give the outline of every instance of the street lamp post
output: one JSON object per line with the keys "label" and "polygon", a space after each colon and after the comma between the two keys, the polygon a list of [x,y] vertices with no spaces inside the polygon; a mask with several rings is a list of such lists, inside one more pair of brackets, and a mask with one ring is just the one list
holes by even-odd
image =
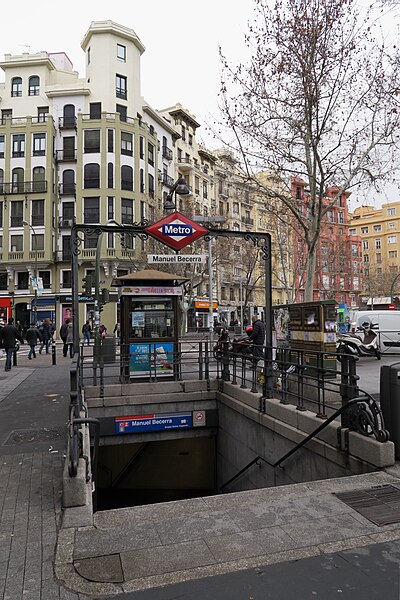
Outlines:
{"label": "street lamp post", "polygon": [[[35,279],[34,294],[34,310],[35,311],[31,311],[30,325],[31,324],[37,325],[37,301],[38,279],[38,270],[37,266],[38,264],[37,260],[38,258],[37,254],[38,250],[36,232],[34,228],[31,224],[26,221],[23,221],[23,224],[27,226],[32,230],[34,238],[35,246],[35,265],[34,270],[35,276],[34,274]],[[33,312],[34,317],[32,321],[32,312]]]}
{"label": "street lamp post", "polygon": [[[163,206],[164,210],[167,211],[176,210],[176,194],[182,195],[186,195],[190,194],[190,190],[188,186],[184,177],[180,175],[176,182],[173,185],[170,191],[167,196]],[[173,197],[175,193],[175,201]]]}

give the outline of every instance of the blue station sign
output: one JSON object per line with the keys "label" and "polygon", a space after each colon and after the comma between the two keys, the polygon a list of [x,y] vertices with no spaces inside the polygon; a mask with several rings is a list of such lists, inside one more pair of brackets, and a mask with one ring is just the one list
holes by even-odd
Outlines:
{"label": "blue station sign", "polygon": [[173,429],[180,429],[191,428],[193,425],[193,421],[192,414],[183,413],[161,414],[156,414],[115,417],[115,433],[120,434],[159,431]]}

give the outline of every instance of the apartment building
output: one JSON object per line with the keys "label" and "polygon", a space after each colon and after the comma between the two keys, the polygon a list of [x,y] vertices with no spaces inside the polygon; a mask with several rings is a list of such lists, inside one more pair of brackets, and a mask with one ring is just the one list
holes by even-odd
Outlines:
{"label": "apartment building", "polygon": [[[71,312],[71,226],[76,222],[88,225],[111,222],[130,224],[146,219],[151,221],[162,207],[162,200],[174,183],[173,147],[180,134],[161,115],[147,104],[141,95],[140,78],[140,60],[145,48],[134,31],[111,21],[92,22],[81,43],[86,60],[85,75],[80,77],[65,53],[6,54],[0,66],[6,76],[0,90],[0,317],[13,316],[26,326],[34,316],[38,321],[49,316],[58,326]],[[138,254],[144,250],[133,237],[110,234],[102,236],[100,274],[101,287],[109,288],[113,277],[135,270]],[[83,236],[78,247],[79,280],[95,271],[97,236],[94,231]],[[111,329],[118,320],[116,289],[100,318]],[[83,286],[80,282],[79,304],[81,321],[95,308],[92,296],[82,293]]]}
{"label": "apartment building", "polygon": [[362,260],[364,291],[374,296],[389,296],[392,281],[399,271],[400,263],[400,252],[399,248],[400,238],[400,202],[384,203],[379,209],[372,206],[363,206],[356,208],[350,216],[350,235],[360,237],[362,246]]}

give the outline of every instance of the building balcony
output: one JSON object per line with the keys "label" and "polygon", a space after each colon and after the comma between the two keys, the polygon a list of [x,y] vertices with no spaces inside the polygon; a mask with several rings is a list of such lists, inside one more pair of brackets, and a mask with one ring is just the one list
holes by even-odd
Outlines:
{"label": "building balcony", "polygon": [[193,168],[192,160],[189,158],[178,158],[178,164],[180,171],[185,172],[191,171]]}
{"label": "building balcony", "polygon": [[47,193],[47,181],[24,181],[22,182],[8,182],[0,183],[0,194],[6,195],[11,194],[43,193]]}
{"label": "building balcony", "polygon": [[64,262],[70,263],[72,259],[71,251],[69,250],[63,250],[59,251],[55,251],[53,255],[53,258],[55,263]]}
{"label": "building balcony", "polygon": [[158,171],[158,180],[164,185],[171,188],[174,184],[174,180],[172,177],[165,173],[160,171]]}
{"label": "building balcony", "polygon": [[75,217],[71,218],[67,218],[63,216],[60,216],[58,220],[58,225],[59,229],[71,229],[72,227],[75,223]]}
{"label": "building balcony", "polygon": [[30,251],[29,254],[29,259],[32,260],[43,260],[45,257],[45,251],[43,250],[38,250],[37,252],[35,251]]}
{"label": "building balcony", "polygon": [[59,186],[59,194],[62,195],[68,195],[75,196],[76,194],[76,184],[74,183],[70,183],[66,184],[60,183]]}
{"label": "building balcony", "polygon": [[58,121],[59,129],[61,130],[72,129],[76,129],[77,127],[77,119],[78,118],[70,116],[72,117],[63,118],[65,117],[59,117]]}
{"label": "building balcony", "polygon": [[242,215],[241,220],[241,222],[246,225],[253,226],[254,224],[254,219],[247,217],[243,217]]}
{"label": "building balcony", "polygon": [[24,257],[24,252],[23,250],[21,251],[13,251],[8,253],[8,261],[11,262],[19,262],[23,261]]}
{"label": "building balcony", "polygon": [[62,149],[64,150],[56,150],[55,155],[55,160],[58,162],[72,162],[77,160],[77,151],[76,149],[66,150]]}
{"label": "building balcony", "polygon": [[168,160],[172,160],[173,156],[173,152],[172,149],[171,149],[166,146],[162,146],[162,157]]}

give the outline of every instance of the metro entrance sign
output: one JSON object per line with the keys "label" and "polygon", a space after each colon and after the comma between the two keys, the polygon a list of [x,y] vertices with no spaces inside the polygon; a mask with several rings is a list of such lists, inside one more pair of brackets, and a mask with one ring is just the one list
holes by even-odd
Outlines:
{"label": "metro entrance sign", "polygon": [[208,233],[208,230],[179,212],[174,212],[168,216],[146,227],[145,231],[154,238],[166,245],[177,251],[188,245]]}

